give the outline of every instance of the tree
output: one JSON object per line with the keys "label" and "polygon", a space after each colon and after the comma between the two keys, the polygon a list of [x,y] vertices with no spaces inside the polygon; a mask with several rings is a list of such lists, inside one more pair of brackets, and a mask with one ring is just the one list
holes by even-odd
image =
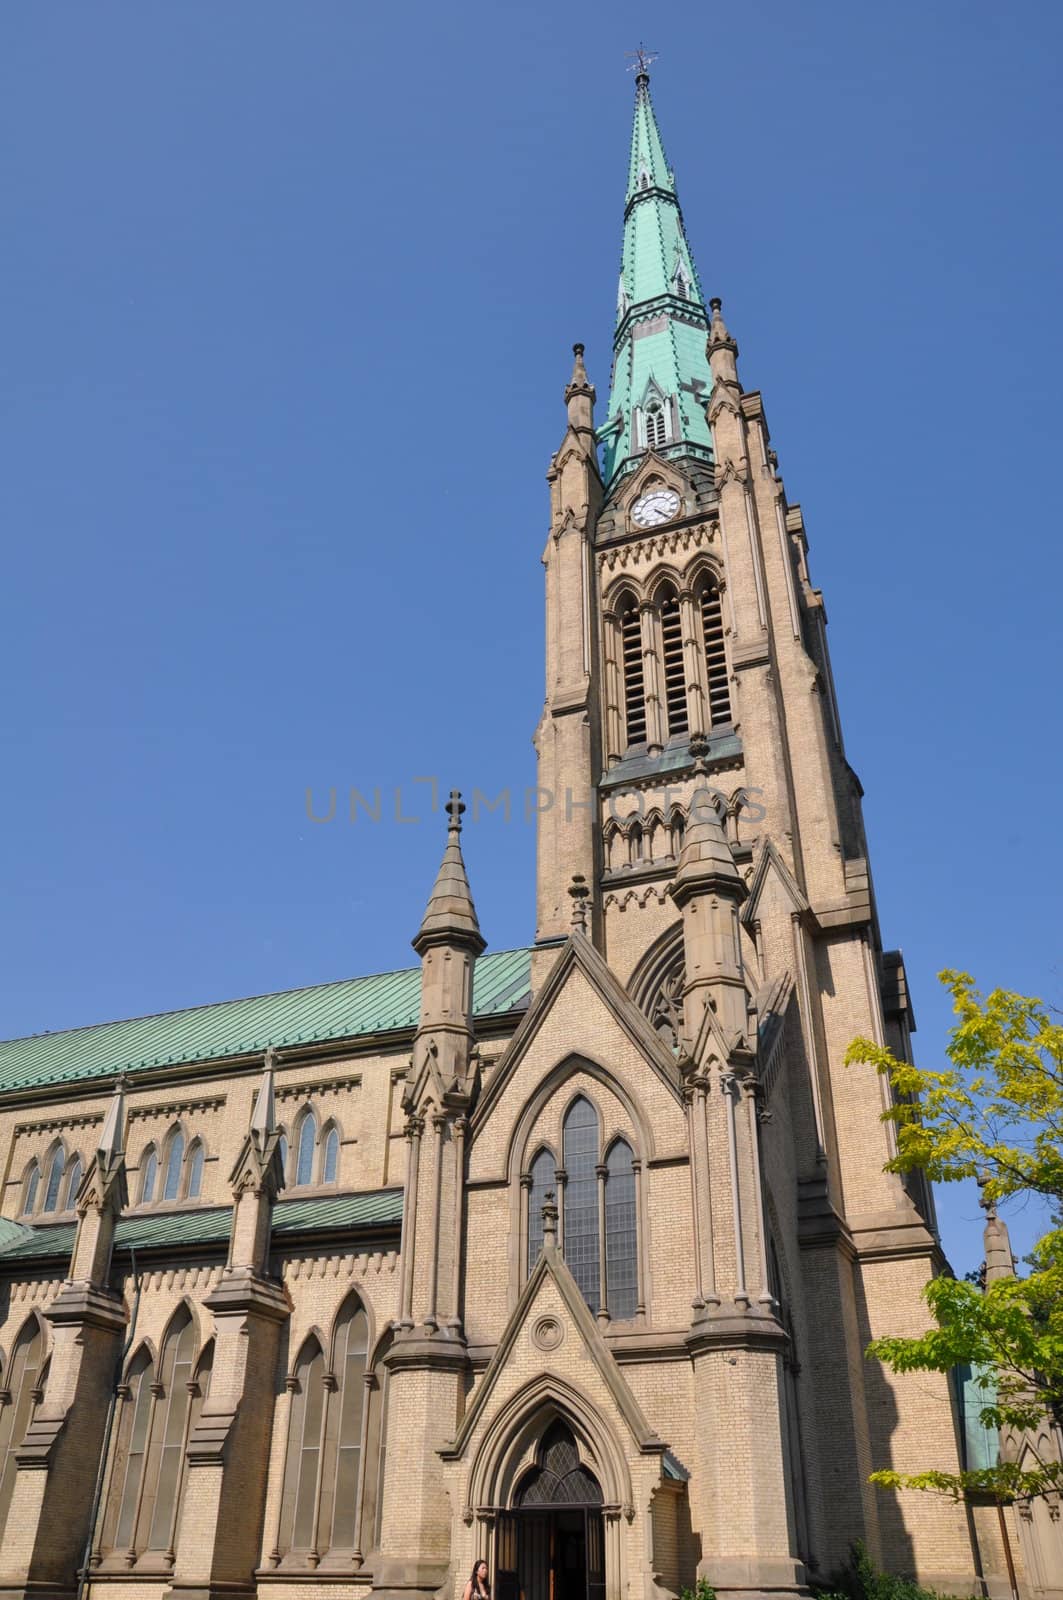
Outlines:
{"label": "tree", "polygon": [[[1010,1263],[986,1271],[984,1284],[940,1275],[923,1291],[936,1325],[920,1338],[877,1338],[866,1352],[896,1372],[939,1371],[969,1364],[979,1376],[982,1424],[1007,1435],[1055,1433],[1063,1426],[1063,1028],[1040,1001],[998,988],[985,997],[967,974],[945,970],[939,977],[951,993],[957,1018],[946,1052],[949,1065],[939,1070],[914,1067],[868,1039],[856,1038],[847,1049],[846,1062],[871,1064],[890,1081],[892,1103],[882,1116],[896,1127],[896,1154],[886,1167],[901,1174],[920,1169],[937,1182],[976,1178],[993,1228],[998,1201],[1036,1195],[1048,1203],[1050,1226],[1027,1259],[1028,1274],[1015,1277]],[[958,1498],[967,1490],[995,1494],[999,1499],[1028,1498],[1063,1490],[1063,1470],[1057,1448],[1048,1461],[1003,1461],[996,1467],[953,1474],[931,1471],[909,1475],[883,1470],[872,1475],[880,1485],[942,1491]]]}

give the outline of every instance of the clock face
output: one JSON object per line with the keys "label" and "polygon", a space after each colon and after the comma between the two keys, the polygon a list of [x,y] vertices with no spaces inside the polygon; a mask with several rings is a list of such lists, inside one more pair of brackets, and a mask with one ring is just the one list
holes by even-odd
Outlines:
{"label": "clock face", "polygon": [[680,508],[680,496],[674,489],[659,487],[650,490],[634,503],[631,509],[631,519],[638,527],[652,527],[666,522],[675,517]]}

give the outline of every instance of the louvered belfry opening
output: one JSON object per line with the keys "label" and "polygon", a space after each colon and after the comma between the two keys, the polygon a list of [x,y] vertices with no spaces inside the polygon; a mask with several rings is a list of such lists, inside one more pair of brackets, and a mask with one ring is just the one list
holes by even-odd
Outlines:
{"label": "louvered belfry opening", "polygon": [[710,725],[714,727],[732,722],[721,600],[718,589],[710,585],[701,592],[701,614],[704,638],[709,700]]}
{"label": "louvered belfry opening", "polygon": [[655,401],[646,410],[646,425],[647,445],[649,449],[656,449],[664,446],[667,441],[665,416],[660,403]]}
{"label": "louvered belfry opening", "polygon": [[646,737],[646,716],[640,612],[634,599],[627,599],[621,615],[621,633],[627,741],[628,745],[644,742]]}
{"label": "louvered belfry opening", "polygon": [[661,614],[666,701],[669,736],[687,732],[689,727],[684,666],[681,612],[678,598],[673,589],[665,594],[661,607]]}

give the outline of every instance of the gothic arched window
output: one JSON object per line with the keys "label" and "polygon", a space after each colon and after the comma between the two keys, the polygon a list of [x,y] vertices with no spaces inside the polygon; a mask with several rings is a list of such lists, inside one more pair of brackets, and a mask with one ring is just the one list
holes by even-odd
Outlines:
{"label": "gothic arched window", "polygon": [[556,1166],[553,1154],[547,1149],[541,1149],[531,1164],[530,1171],[530,1185],[528,1189],[528,1237],[527,1270],[530,1274],[537,1262],[543,1246],[543,1228],[542,1209],[547,1192],[556,1192]]}
{"label": "gothic arched window", "polygon": [[64,1210],[73,1210],[78,1190],[82,1180],[82,1164],[79,1156],[75,1154],[67,1166],[64,1195]]}
{"label": "gothic arched window", "polygon": [[663,592],[660,609],[662,630],[665,697],[669,736],[687,732],[689,728],[680,602],[674,588],[670,587]]}
{"label": "gothic arched window", "polygon": [[152,1390],[154,1367],[148,1350],[144,1348],[136,1356],[126,1376],[119,1436],[119,1461],[124,1454],[124,1464],[114,1490],[117,1502],[114,1513],[116,1524],[112,1532],[105,1532],[105,1543],[123,1551],[134,1548],[135,1517],[143,1479],[153,1395]]}
{"label": "gothic arched window", "polygon": [[56,1145],[51,1155],[45,1189],[42,1212],[48,1213],[57,1211],[61,1181],[65,1165],[65,1153],[61,1145]]}
{"label": "gothic arched window", "polygon": [[606,1161],[605,1196],[606,1292],[608,1311],[613,1318],[626,1319],[635,1315],[638,1299],[636,1191],[632,1150],[625,1140],[619,1139],[611,1146]]}
{"label": "gothic arched window", "polygon": [[710,726],[714,727],[732,722],[729,685],[721,602],[718,588],[713,584],[706,584],[701,593],[700,606],[708,686]]}
{"label": "gothic arched window", "polygon": [[660,401],[655,399],[646,407],[645,416],[646,443],[648,448],[652,450],[662,447],[667,443],[668,434],[666,416]]}
{"label": "gothic arched window", "polygon": [[190,1147],[188,1157],[188,1178],[186,1194],[188,1198],[198,1198],[201,1194],[205,1155],[204,1146],[200,1140],[196,1140]]}
{"label": "gothic arched window", "polygon": [[308,1109],[303,1115],[296,1132],[296,1159],[294,1179],[295,1186],[305,1186],[311,1184],[313,1180],[314,1157],[317,1139],[317,1123],[312,1111]]}
{"label": "gothic arched window", "polygon": [[333,1124],[324,1135],[321,1162],[321,1182],[327,1184],[336,1182],[338,1177],[339,1147],[339,1132]]}
{"label": "gothic arched window", "polygon": [[278,1541],[274,1560],[288,1553],[310,1557],[312,1564],[329,1549],[351,1552],[357,1548],[360,1535],[363,1437],[369,1333],[367,1313],[356,1295],[344,1302],[335,1325],[332,1372],[326,1372],[324,1351],[314,1335],[304,1343],[289,1381],[291,1397]]}
{"label": "gothic arched window", "polygon": [[40,1185],[41,1173],[39,1163],[35,1159],[30,1165],[25,1176],[23,1198],[21,1209],[23,1214],[29,1215],[33,1213],[36,1203]]}
{"label": "gothic arched window", "polygon": [[565,1172],[563,1230],[565,1259],[591,1311],[598,1312],[601,1302],[597,1168],[599,1152],[599,1124],[596,1109],[581,1095],[573,1103],[565,1116],[563,1128],[563,1164]]}
{"label": "gothic arched window", "polygon": [[134,1357],[121,1390],[122,1406],[116,1431],[110,1494],[102,1532],[102,1552],[128,1569],[144,1551],[160,1553],[172,1564],[183,1485],[188,1442],[208,1389],[213,1356],[212,1340],[195,1365],[196,1329],[187,1305],[181,1307],[172,1319],[162,1344],[157,1367],[146,1345]]}
{"label": "gothic arched window", "polygon": [[537,1464],[529,1470],[517,1487],[513,1503],[519,1507],[543,1505],[602,1505],[602,1493],[597,1480],[581,1462],[575,1439],[569,1428],[559,1418],[551,1424],[544,1435],[537,1454]]}
{"label": "gothic arched window", "polygon": [[628,595],[621,602],[619,608],[627,745],[644,742],[646,738],[646,711],[640,610],[634,598]]}
{"label": "gothic arched window", "polygon": [[14,1488],[17,1467],[16,1453],[23,1443],[34,1408],[40,1397],[38,1388],[44,1356],[44,1342],[40,1324],[34,1316],[25,1324],[18,1337],[12,1356],[6,1384],[10,1399],[0,1410],[0,1533],[4,1528]]}
{"label": "gothic arched window", "polygon": [[362,1423],[365,1400],[365,1375],[368,1356],[368,1319],[359,1301],[349,1300],[338,1322],[333,1363],[338,1387],[327,1403],[337,1410],[335,1465],[326,1459],[326,1482],[334,1475],[331,1548],[348,1550],[355,1547],[358,1518],[358,1495],[362,1440]]}
{"label": "gothic arched window", "polygon": [[179,1199],[181,1177],[185,1146],[184,1134],[179,1127],[172,1131],[166,1150],[161,1200],[166,1201]]}
{"label": "gothic arched window", "polygon": [[141,1176],[140,1199],[141,1203],[149,1203],[155,1198],[155,1191],[158,1175],[158,1153],[152,1144],[141,1157]]}

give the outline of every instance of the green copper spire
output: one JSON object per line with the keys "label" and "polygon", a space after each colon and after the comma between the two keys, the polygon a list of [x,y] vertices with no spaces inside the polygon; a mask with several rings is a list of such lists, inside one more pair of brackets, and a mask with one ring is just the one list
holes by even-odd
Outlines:
{"label": "green copper spire", "polygon": [[673,174],[668,165],[650,96],[648,72],[638,71],[636,89],[608,420],[598,434],[604,448],[604,476],[607,483],[635,465],[649,447],[666,456],[692,456],[711,463],[713,443],[703,409],[713,382],[705,352],[708,320],[699,280],[686,237]]}

